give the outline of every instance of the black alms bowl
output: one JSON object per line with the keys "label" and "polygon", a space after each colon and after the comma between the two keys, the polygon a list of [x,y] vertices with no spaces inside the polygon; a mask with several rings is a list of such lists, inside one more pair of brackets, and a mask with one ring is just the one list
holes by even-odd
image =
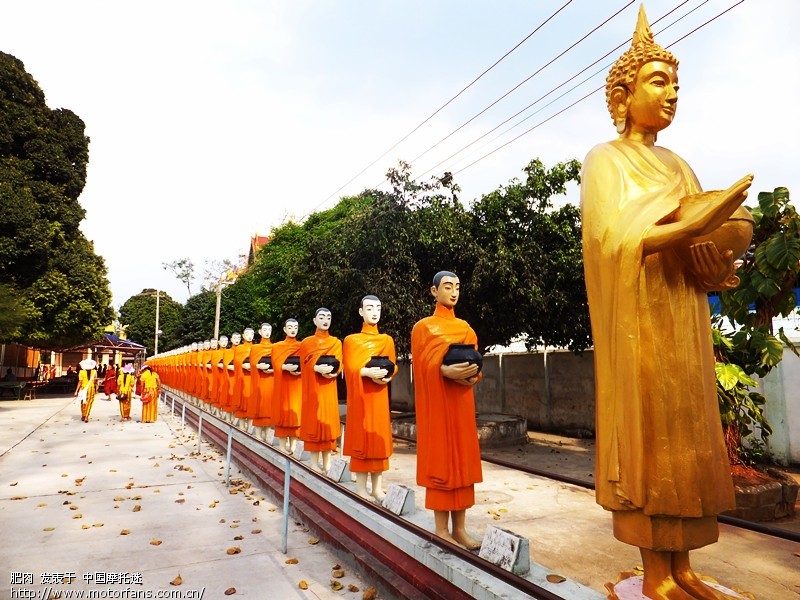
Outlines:
{"label": "black alms bowl", "polygon": [[386,356],[372,356],[370,360],[366,363],[365,367],[376,367],[386,369],[387,373],[386,378],[391,376],[395,373],[396,365]]}
{"label": "black alms bowl", "polygon": [[321,355],[316,362],[317,365],[331,365],[333,368],[333,373],[336,373],[338,371],[340,364],[339,360],[333,355]]}
{"label": "black alms bowl", "polygon": [[287,357],[287,358],[284,362],[284,364],[294,365],[298,365],[298,369],[294,372],[300,372],[300,357],[295,355],[294,355]]}
{"label": "black alms bowl", "polygon": [[450,365],[462,363],[466,363],[478,365],[480,371],[482,368],[482,356],[475,346],[470,344],[451,344],[442,361],[442,365]]}

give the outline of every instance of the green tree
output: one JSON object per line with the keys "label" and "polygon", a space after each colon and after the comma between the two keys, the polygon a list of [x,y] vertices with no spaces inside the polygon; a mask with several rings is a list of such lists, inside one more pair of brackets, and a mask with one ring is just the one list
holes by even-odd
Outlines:
{"label": "green tree", "polygon": [[[145,289],[140,293],[131,297],[120,307],[120,321],[127,326],[128,339],[146,346],[148,353],[153,353],[155,346],[156,303],[157,290],[153,289]],[[162,333],[159,339],[159,352],[178,346],[179,330],[183,309],[183,305],[175,301],[165,292],[161,291],[158,295],[159,300],[158,305],[159,327]]]}
{"label": "green tree", "polygon": [[16,289],[17,306],[27,315],[24,323],[12,330],[13,340],[45,347],[71,345],[98,338],[112,317],[105,264],[78,228],[86,213],[77,200],[86,182],[89,142],[83,121],[70,110],[48,108],[42,91],[21,62],[13,56],[0,52],[0,212],[4,216],[0,226],[0,280]]}
{"label": "green tree", "polygon": [[534,159],[524,170],[527,176],[524,182],[515,179],[472,204],[472,235],[478,250],[467,301],[474,304],[473,326],[482,345],[508,344],[513,339],[522,338],[529,349],[539,345],[561,346],[579,350],[592,344],[583,272],[581,241],[580,211],[570,203],[555,211],[552,206],[552,198],[557,195],[565,195],[568,182],[579,183],[580,163],[574,160],[546,169],[540,160]]}
{"label": "green tree", "polygon": [[[189,345],[193,342],[212,338],[215,313],[216,295],[214,291],[204,290],[193,296],[189,297],[183,309],[180,324],[178,329],[177,346]],[[170,349],[165,347],[164,350]]]}
{"label": "green tree", "polygon": [[758,385],[752,376],[765,377],[779,364],[783,357],[784,345],[797,354],[795,347],[780,328],[776,336],[773,330],[773,317],[788,316],[798,305],[794,290],[800,269],[800,217],[791,202],[788,188],[780,187],[771,192],[761,192],[758,196],[758,207],[751,209],[754,224],[752,250],[746,254],[737,270],[741,282],[737,288],[720,294],[721,315],[729,318],[736,331],[724,333],[717,327],[714,332],[718,397],[731,463],[752,462],[763,455],[765,443],[773,430],[762,412],[766,399],[754,389]]}
{"label": "green tree", "polygon": [[180,281],[186,286],[189,297],[193,296],[191,288],[195,277],[194,275],[195,267],[193,261],[188,257],[169,262],[162,262],[162,267],[173,274]]}

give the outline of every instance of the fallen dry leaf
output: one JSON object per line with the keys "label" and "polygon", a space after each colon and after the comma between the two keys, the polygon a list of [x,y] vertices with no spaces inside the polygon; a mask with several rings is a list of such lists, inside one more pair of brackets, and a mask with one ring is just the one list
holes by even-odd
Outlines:
{"label": "fallen dry leaf", "polygon": [[345,576],[345,574],[344,570],[338,569],[340,570],[334,570],[332,573],[332,577],[337,578],[341,578]]}
{"label": "fallen dry leaf", "polygon": [[91,527],[90,525],[84,524],[82,525],[82,529],[90,529]]}
{"label": "fallen dry leaf", "polygon": [[137,501],[142,499],[142,496],[138,495],[134,496],[133,495],[130,499],[134,501]]}
{"label": "fallen dry leaf", "polygon": [[41,503],[36,506],[38,507],[46,507],[47,505],[47,503]]}
{"label": "fallen dry leaf", "polygon": [[18,485],[18,482],[13,482],[9,485],[13,487],[14,486]]}
{"label": "fallen dry leaf", "polygon": [[130,530],[124,529],[120,531],[120,535],[128,535],[131,533]]}
{"label": "fallen dry leaf", "polygon": [[357,586],[353,584],[349,584],[347,587],[349,592],[355,592],[353,593],[360,591],[358,587]]}
{"label": "fallen dry leaf", "polygon": [[242,535],[238,535],[233,538],[236,541],[240,541],[244,539],[244,536]]}
{"label": "fallen dry leaf", "polygon": [[177,503],[181,504],[185,503],[185,499],[181,498],[176,500],[175,499],[175,503]]}
{"label": "fallen dry leaf", "polygon": [[233,555],[237,554],[241,552],[241,548],[237,546],[227,548],[226,553],[229,555]]}
{"label": "fallen dry leaf", "polygon": [[311,538],[308,540],[308,544],[313,545],[315,545],[319,543],[321,541],[317,538]]}
{"label": "fallen dry leaf", "polygon": [[285,564],[298,564],[299,562],[300,561],[296,558],[290,558],[285,561]]}
{"label": "fallen dry leaf", "polygon": [[567,580],[566,579],[566,578],[560,575],[556,574],[548,574],[546,577],[547,581],[551,583],[561,583]]}
{"label": "fallen dry leaf", "polygon": [[117,469],[111,469],[108,471],[113,472],[117,472]]}
{"label": "fallen dry leaf", "polygon": [[117,502],[121,502],[125,500],[125,498],[118,496],[116,497],[114,497],[113,501]]}
{"label": "fallen dry leaf", "polygon": [[251,534],[259,534],[263,531],[260,529],[255,529],[251,531]]}
{"label": "fallen dry leaf", "polygon": [[78,505],[72,505],[71,507],[70,505],[70,510],[77,510],[80,508],[76,506]]}
{"label": "fallen dry leaf", "polygon": [[308,589],[308,585],[306,581],[304,580],[300,580],[298,584],[299,589],[306,590]]}
{"label": "fallen dry leaf", "polygon": [[132,512],[137,512],[141,511],[141,505],[138,505],[138,504],[133,507]]}
{"label": "fallen dry leaf", "polygon": [[377,597],[377,589],[374,587],[368,587],[364,592],[362,596],[362,600],[375,600]]}
{"label": "fallen dry leaf", "polygon": [[339,591],[340,590],[344,587],[342,583],[338,581],[334,580],[331,580],[330,584],[330,588],[335,591]]}
{"label": "fallen dry leaf", "polygon": [[150,545],[158,546],[162,544],[162,541],[157,539],[156,539],[149,541]]}
{"label": "fallen dry leaf", "polygon": [[180,573],[176,578],[171,581],[170,584],[174,586],[178,586],[182,584],[183,581],[181,575],[180,577]]}
{"label": "fallen dry leaf", "polygon": [[225,590],[224,593],[227,596],[234,595],[236,592],[236,588],[234,587],[232,587]]}
{"label": "fallen dry leaf", "polygon": [[102,527],[105,525],[102,523],[94,523],[92,526],[97,528]]}
{"label": "fallen dry leaf", "polygon": [[71,518],[75,519],[79,519],[83,518],[83,515],[80,513],[76,514]]}
{"label": "fallen dry leaf", "polygon": [[55,527],[47,527],[42,530],[46,532],[54,531],[55,529]]}
{"label": "fallen dry leaf", "polygon": [[88,456],[85,454],[83,455],[81,455],[80,458],[85,458]]}
{"label": "fallen dry leaf", "polygon": [[27,498],[26,496],[15,496],[10,499],[12,500],[23,500]]}

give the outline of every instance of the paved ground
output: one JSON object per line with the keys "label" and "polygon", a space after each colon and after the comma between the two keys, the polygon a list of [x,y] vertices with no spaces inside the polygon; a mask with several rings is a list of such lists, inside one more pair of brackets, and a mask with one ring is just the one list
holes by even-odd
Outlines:
{"label": "paved ground", "polygon": [[[225,590],[236,588],[233,597],[266,598],[360,598],[368,586],[347,568],[342,578],[333,577],[337,560],[322,543],[316,544],[302,524],[289,521],[288,554],[281,553],[282,512],[234,470],[231,477],[236,485],[225,488],[221,455],[204,444],[199,456],[194,436],[175,432],[176,421],[162,415],[157,423],[120,422],[116,402],[96,400],[89,423],[82,424],[76,399],[54,396],[30,401],[0,401],[0,548],[0,599],[23,597],[20,590],[35,590],[46,598],[50,589],[64,593],[71,590],[181,590],[184,598],[201,597],[208,599],[225,598]],[[75,574],[74,584],[40,584],[43,574]],[[97,577],[123,580],[111,585],[97,583]],[[13,575],[22,583],[30,573],[34,584],[11,584]],[[141,574],[140,583],[123,583],[135,573]],[[343,591],[331,589],[332,580],[342,583]],[[134,399],[134,420],[141,405]],[[301,581],[307,582],[308,590],[298,588]],[[356,586],[363,592],[348,591],[348,586]],[[181,585],[171,585],[180,576]]]}
{"label": "paved ground", "polygon": [[[80,423],[77,403],[69,397],[0,403],[0,526],[8,541],[0,549],[0,565],[7,565],[6,573],[0,572],[0,598],[10,598],[10,588],[43,589],[43,585],[10,585],[11,572],[32,573],[36,584],[43,573],[75,572],[77,579],[71,589],[99,589],[81,579],[85,573],[143,573],[139,589],[206,590],[205,598],[222,598],[225,589],[236,588],[236,595],[257,598],[361,598],[361,593],[346,591],[349,584],[364,590],[369,585],[345,568],[342,592],[329,588],[336,559],[322,544],[311,545],[302,524],[290,522],[289,553],[280,553],[281,511],[237,473],[231,475],[239,484],[226,490],[221,455],[204,444],[198,456],[194,431],[178,432],[178,419],[162,414],[157,424],[119,423],[116,405],[98,399],[89,424]],[[613,539],[609,514],[596,505],[592,491],[484,463],[484,482],[476,487],[476,506],[468,511],[468,526],[480,536],[490,524],[509,529],[530,539],[531,559],[553,572],[603,593],[605,583],[641,564],[636,550]],[[722,525],[720,542],[692,553],[695,568],[729,586],[751,592],[760,600],[800,599],[800,545]],[[498,452],[503,456],[581,479],[592,480],[593,442],[532,433],[531,444]],[[383,485],[398,483],[416,489],[417,512],[408,518],[424,528],[432,529],[432,514],[424,508],[424,492],[416,487],[414,446],[398,443]],[[300,579],[310,584],[306,592],[298,588]],[[299,558],[298,564],[286,565],[286,558]],[[169,585],[180,574],[182,586]],[[226,554],[234,546],[242,550],[237,554]]]}

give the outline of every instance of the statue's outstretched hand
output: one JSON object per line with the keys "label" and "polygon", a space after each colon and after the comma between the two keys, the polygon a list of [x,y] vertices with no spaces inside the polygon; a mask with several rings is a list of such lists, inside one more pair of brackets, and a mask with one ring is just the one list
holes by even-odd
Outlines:
{"label": "statue's outstretched hand", "polygon": [[721,254],[714,243],[709,241],[696,244],[690,246],[692,261],[691,268],[701,286],[707,291],[712,291],[728,289],[732,289],[738,286],[740,280],[735,274],[735,266],[730,249]]}
{"label": "statue's outstretched hand", "polygon": [[384,368],[378,367],[363,367],[360,371],[361,376],[372,380],[376,383],[380,384],[384,384],[388,383],[389,379],[387,378],[388,374],[388,370]]}

